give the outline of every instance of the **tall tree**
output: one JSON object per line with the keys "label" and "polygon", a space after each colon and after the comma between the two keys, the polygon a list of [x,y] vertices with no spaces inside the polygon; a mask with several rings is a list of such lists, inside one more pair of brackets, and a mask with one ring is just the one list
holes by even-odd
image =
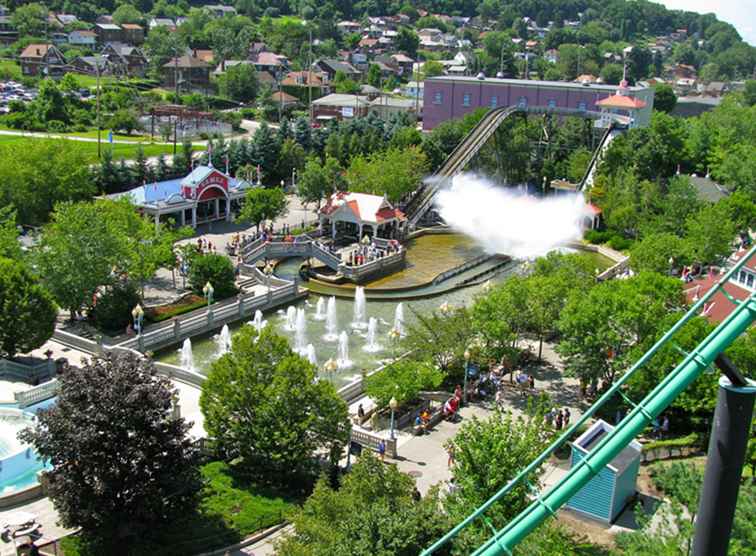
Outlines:
{"label": "tall tree", "polygon": [[50,293],[42,287],[38,279],[20,262],[0,257],[0,356],[12,358],[18,353],[26,353],[43,345],[54,333],[57,308]]}
{"label": "tall tree", "polygon": [[331,180],[326,168],[317,158],[313,157],[306,162],[304,169],[301,173],[297,185],[297,192],[300,199],[305,203],[315,203],[318,210],[323,199],[333,192],[334,185]]}
{"label": "tall tree", "polygon": [[208,434],[216,439],[222,452],[230,459],[241,458],[241,465],[253,474],[264,476],[277,483],[285,483],[295,476],[307,475],[314,470],[316,452],[326,451],[332,463],[337,463],[349,437],[350,429],[346,405],[329,381],[316,379],[316,370],[310,363],[292,351],[286,338],[279,336],[268,326],[258,334],[252,326],[243,326],[234,337],[231,351],[213,364],[202,388],[200,403]]}
{"label": "tall tree", "polygon": [[20,260],[22,256],[21,246],[18,240],[19,233],[16,224],[16,211],[11,206],[0,207],[0,257],[12,259],[16,260]]}
{"label": "tall tree", "polygon": [[187,434],[189,426],[183,419],[175,417],[171,409],[177,395],[169,379],[157,377],[151,361],[130,355],[87,361],[81,368],[72,367],[59,378],[61,385],[56,405],[37,414],[38,425],[20,433],[23,440],[30,443],[41,456],[53,465],[47,472],[48,493],[64,526],[71,528],[81,527],[83,536],[93,544],[93,553],[128,554],[131,546],[150,536],[156,525],[192,510],[196,503],[196,494],[201,486],[196,461],[197,452]]}
{"label": "tall tree", "polygon": [[260,224],[267,220],[273,220],[285,214],[287,209],[287,202],[286,197],[282,189],[278,188],[265,189],[261,188],[252,188],[247,191],[239,217],[240,220],[248,222],[254,225],[259,229]]}

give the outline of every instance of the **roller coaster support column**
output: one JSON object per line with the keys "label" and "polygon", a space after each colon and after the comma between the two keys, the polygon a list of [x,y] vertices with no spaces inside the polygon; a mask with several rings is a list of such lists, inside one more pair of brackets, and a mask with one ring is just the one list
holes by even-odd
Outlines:
{"label": "roller coaster support column", "polygon": [[721,377],[708,452],[704,481],[696,522],[693,556],[726,556],[735,512],[746,449],[750,434],[752,414],[756,397],[756,382],[745,380],[725,356],[720,356],[716,362],[726,376]]}

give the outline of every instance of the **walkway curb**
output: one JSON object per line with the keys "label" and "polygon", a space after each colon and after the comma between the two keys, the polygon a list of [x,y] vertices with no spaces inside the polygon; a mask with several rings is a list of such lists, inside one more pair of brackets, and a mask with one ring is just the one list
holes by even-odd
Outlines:
{"label": "walkway curb", "polygon": [[268,537],[282,529],[289,524],[285,521],[273,526],[259,533],[257,533],[247,538],[239,543],[209,552],[205,552],[194,555],[197,556],[223,556],[256,543]]}

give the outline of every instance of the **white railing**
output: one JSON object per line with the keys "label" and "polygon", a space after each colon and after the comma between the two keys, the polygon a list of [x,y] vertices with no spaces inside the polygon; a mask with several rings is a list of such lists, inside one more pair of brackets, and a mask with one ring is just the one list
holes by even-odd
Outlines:
{"label": "white railing", "polygon": [[41,384],[26,391],[18,392],[13,393],[16,402],[20,408],[24,408],[46,400],[56,396],[61,384],[56,378]]}

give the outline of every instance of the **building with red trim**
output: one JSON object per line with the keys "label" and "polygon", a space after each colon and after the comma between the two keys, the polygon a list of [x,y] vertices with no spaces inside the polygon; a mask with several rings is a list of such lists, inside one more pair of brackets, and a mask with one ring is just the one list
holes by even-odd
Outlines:
{"label": "building with red trim", "polygon": [[323,230],[330,228],[332,237],[343,236],[349,236],[360,239],[366,235],[373,237],[390,238],[396,238],[403,229],[406,219],[402,211],[396,208],[384,197],[363,193],[337,192],[330,196],[325,205],[320,210],[319,215],[320,225]]}

